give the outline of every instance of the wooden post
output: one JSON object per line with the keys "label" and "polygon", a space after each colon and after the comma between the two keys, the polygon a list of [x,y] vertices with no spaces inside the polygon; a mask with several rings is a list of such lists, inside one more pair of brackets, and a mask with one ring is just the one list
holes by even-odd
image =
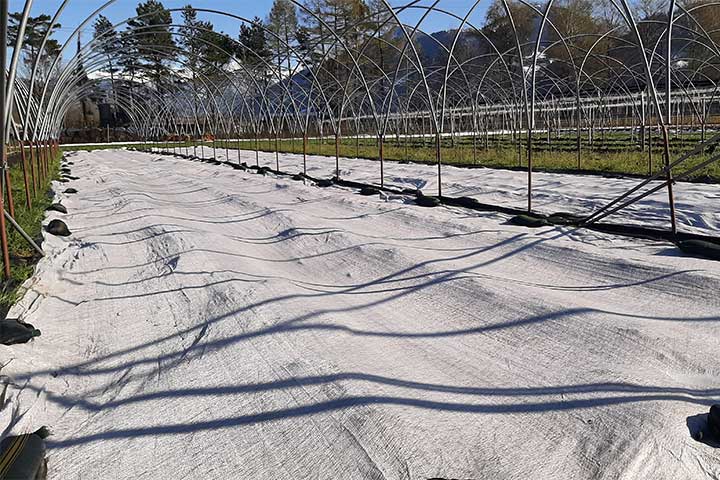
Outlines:
{"label": "wooden post", "polygon": [[28,141],[28,145],[30,153],[30,157],[29,161],[33,191],[33,196],[37,195],[37,186],[36,184],[37,180],[37,176],[35,170],[34,160],[35,156],[34,153],[34,149],[32,141]]}
{"label": "wooden post", "polygon": [[22,140],[19,142],[22,165],[24,182],[26,198],[26,206],[28,210],[32,208],[31,191],[30,193],[29,180],[27,170],[27,162],[26,158],[24,144]]}
{"label": "wooden post", "polygon": [[13,199],[11,180],[10,171],[9,167],[4,168],[5,182],[5,187],[6,191],[8,212],[11,217],[15,218],[14,200]]}

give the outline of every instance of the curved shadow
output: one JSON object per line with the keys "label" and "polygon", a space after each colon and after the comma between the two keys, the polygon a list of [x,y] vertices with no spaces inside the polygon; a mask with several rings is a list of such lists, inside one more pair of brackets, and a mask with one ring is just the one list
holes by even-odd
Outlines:
{"label": "curved shadow", "polygon": [[48,440],[49,448],[65,448],[85,444],[116,439],[187,434],[203,431],[211,431],[234,427],[308,416],[325,412],[329,412],[370,405],[397,406],[444,412],[457,412],[477,414],[501,414],[540,413],[555,411],[579,410],[606,406],[644,402],[682,402],[698,405],[709,405],[712,401],[669,394],[657,394],[645,396],[636,396],[632,395],[565,401],[539,402],[527,402],[504,404],[478,404],[454,402],[447,402],[388,396],[357,396],[325,401],[299,406],[192,423],[179,423],[145,427],[119,429],[57,441]]}

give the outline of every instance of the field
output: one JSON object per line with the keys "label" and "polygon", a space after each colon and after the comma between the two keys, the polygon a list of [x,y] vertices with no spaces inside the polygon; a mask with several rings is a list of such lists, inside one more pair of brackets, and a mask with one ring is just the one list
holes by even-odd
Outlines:
{"label": "field", "polygon": [[[634,176],[647,176],[649,172],[658,173],[664,166],[661,138],[654,134],[652,138],[653,149],[641,149],[639,139],[624,133],[610,132],[596,136],[591,143],[587,133],[581,136],[581,155],[578,163],[576,136],[570,135],[552,136],[550,141],[540,133],[533,136],[533,168],[538,171],[578,173],[619,174]],[[522,135],[520,147],[510,135],[498,135],[488,136],[487,143],[481,134],[475,138],[468,136],[458,136],[453,140],[443,137],[441,151],[442,163],[459,166],[522,169],[527,165],[526,137]],[[404,137],[386,137],[383,152],[385,160],[434,164],[436,160],[436,148],[432,137],[423,138],[408,136]],[[257,141],[248,139],[216,140],[214,146],[219,150],[229,149],[258,150],[267,153],[280,152],[302,154],[303,142],[301,138],[284,139],[264,138]],[[341,139],[339,153],[341,157],[350,158],[378,159],[379,149],[376,139],[347,137]],[[671,136],[671,161],[695,148],[702,138],[699,132],[683,132]],[[308,138],[307,154],[334,157],[336,153],[334,138]],[[694,173],[689,179],[715,183],[720,182],[720,163],[715,163]],[[192,153],[197,146],[213,147],[213,142],[160,142],[155,144],[170,149],[174,148]],[[710,158],[715,149],[709,149],[674,170],[678,174]],[[136,148],[136,144],[111,144],[113,145],[67,146],[67,150],[96,150],[108,148]],[[709,139],[715,132],[708,132],[705,138]]]}
{"label": "field", "polygon": [[[720,263],[685,256],[671,243],[622,237],[566,227],[525,228],[508,224],[508,215],[446,207],[425,209],[401,195],[360,196],[354,188],[329,187],[153,153],[101,150],[69,154],[78,195],[55,194],[69,209],[67,216],[52,212],[48,218],[63,218],[75,234],[67,239],[46,235],[47,256],[41,260],[28,292],[10,314],[39,326],[44,334],[32,344],[0,349],[3,373],[16,380],[3,413],[15,432],[50,424],[55,434],[48,439],[50,478],[319,478],[366,479],[491,478],[702,479],[720,476],[716,450],[690,437],[720,391],[717,351]],[[547,205],[592,185],[585,209],[613,197],[618,179],[546,173],[538,175],[552,194]],[[490,180],[507,199],[515,198],[514,172],[475,168],[476,195],[489,195]],[[694,201],[710,206],[697,214],[717,229],[712,185],[690,185]],[[433,166],[394,164],[388,178],[398,182],[422,181]],[[641,209],[624,214],[628,222],[663,221],[663,203],[650,199]],[[356,178],[375,175],[377,162],[344,161],[343,173]],[[335,160],[313,156],[314,174],[332,170]],[[280,155],[281,165],[296,169],[301,156]],[[454,186],[453,167],[448,167],[449,189]],[[274,162],[273,154],[262,154],[261,163]],[[241,151],[241,159],[255,158],[253,152]]]}
{"label": "field", "polygon": [[[609,133],[602,137],[597,136],[591,145],[586,134],[581,138],[581,156],[578,164],[576,137],[567,135],[551,138],[550,142],[540,134],[533,137],[533,165],[536,170],[558,172],[611,173],[647,176],[649,172],[656,173],[663,168],[663,151],[660,138],[654,135],[652,153],[647,148],[642,151],[637,139],[625,134]],[[526,138],[522,136],[520,148],[509,136],[488,136],[487,144],[482,136],[477,137],[459,136],[453,142],[448,138],[442,139],[441,156],[443,163],[454,165],[506,168],[524,168],[527,164]],[[434,138],[387,137],[384,146],[384,158],[388,160],[427,163],[436,163]],[[340,145],[340,157],[377,159],[379,149],[375,139],[361,138],[343,138]],[[303,153],[303,139],[281,139],[276,143],[274,139],[266,139],[257,143],[260,150],[267,152],[279,151],[285,153]],[[695,147],[701,139],[700,134],[693,132],[671,137],[672,160]],[[308,141],[307,154],[335,156],[335,138],[319,139],[315,138]],[[716,163],[694,174],[692,178],[715,182],[720,181],[720,164]],[[675,171],[679,173],[692,166],[708,159],[712,155],[706,151]],[[255,150],[256,142],[245,140],[239,143],[240,149]],[[228,143],[230,148],[238,148],[238,142],[232,141]],[[217,148],[223,148],[225,143],[219,139]]]}

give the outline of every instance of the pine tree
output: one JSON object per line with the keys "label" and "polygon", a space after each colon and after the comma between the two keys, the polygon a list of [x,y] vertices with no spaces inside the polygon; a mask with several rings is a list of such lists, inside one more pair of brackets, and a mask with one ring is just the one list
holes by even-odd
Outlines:
{"label": "pine tree", "polygon": [[107,71],[110,75],[111,83],[111,97],[113,101],[112,111],[113,121],[115,124],[117,120],[116,110],[117,100],[115,79],[115,75],[119,70],[117,63],[117,58],[121,45],[120,38],[112,23],[107,17],[100,15],[94,23],[94,39],[97,43],[97,49],[104,54],[107,62]]}
{"label": "pine tree", "polygon": [[235,49],[234,43],[226,34],[216,32],[212,23],[208,21],[198,20],[197,11],[190,4],[183,8],[182,15],[184,24],[183,35],[179,42],[186,54],[187,63],[193,71],[201,72],[205,75],[211,77],[218,75],[218,71],[225,67],[229,62]]}
{"label": "pine tree", "polygon": [[[49,38],[41,52],[40,49],[44,39],[49,30],[51,36],[58,28],[62,28],[60,24],[50,25],[52,20],[50,16],[44,14],[37,17],[29,17],[24,33],[23,44],[22,48],[24,55],[23,62],[26,66],[29,74],[34,65],[36,59],[39,55],[38,68],[38,74],[40,79],[46,80],[50,74],[49,70],[50,66],[60,51],[60,45],[56,40]],[[9,14],[8,42],[8,46],[13,47],[15,46],[19,30],[20,23],[22,19],[22,13],[17,12]]]}
{"label": "pine tree", "polygon": [[[147,77],[158,91],[162,91],[167,83],[170,75],[169,66],[170,60],[176,52],[177,47],[173,39],[171,28],[172,20],[171,12],[158,0],[148,0],[137,6],[136,11],[139,18],[129,21],[125,36],[128,46],[132,46],[138,57],[138,62],[147,72]],[[134,69],[137,65],[131,65]]]}
{"label": "pine tree", "polygon": [[298,21],[295,4],[288,0],[274,0],[273,4],[266,23],[267,29],[272,33],[268,35],[268,41],[269,47],[275,56],[275,63],[277,66],[278,81],[284,77],[282,70],[284,64],[287,68],[287,72],[291,72],[291,49],[296,43],[296,37],[298,25]]}
{"label": "pine tree", "polygon": [[250,25],[242,24],[240,28],[239,39],[239,45],[237,49],[237,56],[245,65],[254,70],[262,70],[265,74],[266,68],[266,62],[268,62],[272,54],[269,50],[268,43],[262,20],[258,17],[255,17]]}

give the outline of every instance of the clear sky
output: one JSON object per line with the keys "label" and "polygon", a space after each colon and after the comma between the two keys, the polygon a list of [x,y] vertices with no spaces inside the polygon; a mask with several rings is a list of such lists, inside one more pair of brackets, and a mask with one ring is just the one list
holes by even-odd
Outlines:
{"label": "clear sky", "polygon": [[[256,16],[265,18],[272,4],[272,0],[162,0],[166,8],[178,9],[189,3],[198,8],[223,10],[242,17],[252,18]],[[77,26],[96,10],[105,4],[108,0],[71,0],[59,19],[63,27],[57,34],[57,39],[64,42]],[[134,15],[138,0],[117,0],[102,12],[114,23],[118,23]],[[239,30],[240,21],[214,14],[199,15],[213,22],[217,30],[236,36]],[[452,28],[457,25],[458,21],[441,14],[432,14],[423,24],[423,30],[430,32]],[[477,0],[440,0],[438,6],[462,16],[474,5]],[[33,16],[43,13],[53,16],[63,1],[57,0],[35,0],[32,9]],[[484,16],[489,0],[480,0],[471,18],[473,22],[479,22]],[[10,11],[21,11],[25,4],[25,0],[10,0]],[[401,16],[404,22],[409,23],[418,18],[419,9]],[[92,35],[92,21],[85,28],[81,35],[87,39]],[[410,0],[389,0],[392,5],[406,5]],[[422,0],[419,5],[430,5],[433,0]],[[174,23],[180,23],[180,18],[178,14]]]}

